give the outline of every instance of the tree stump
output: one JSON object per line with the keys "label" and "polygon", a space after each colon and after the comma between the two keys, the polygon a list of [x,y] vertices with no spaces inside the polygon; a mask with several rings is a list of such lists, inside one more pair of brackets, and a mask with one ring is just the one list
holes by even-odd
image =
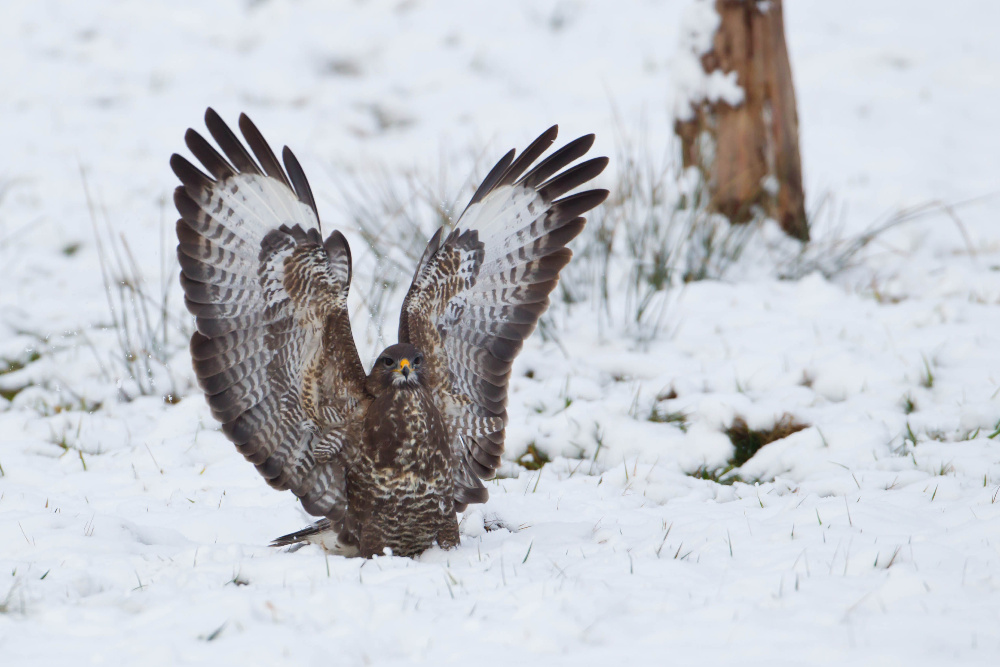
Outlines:
{"label": "tree stump", "polygon": [[702,172],[708,188],[710,209],[724,215],[733,223],[747,223],[760,212],[776,220],[787,234],[802,241],[810,239],[805,211],[798,140],[798,124],[794,89],[784,34],[782,0],[715,0],[715,8],[721,20],[713,38],[711,49],[699,58],[705,74],[735,72],[744,99],[735,105],[722,100],[695,100],[692,105],[693,117],[675,122],[675,133],[681,138],[684,167],[695,166]]}

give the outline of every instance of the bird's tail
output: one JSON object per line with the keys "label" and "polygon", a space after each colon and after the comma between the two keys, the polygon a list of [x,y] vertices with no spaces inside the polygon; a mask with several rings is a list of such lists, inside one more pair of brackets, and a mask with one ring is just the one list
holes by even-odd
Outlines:
{"label": "bird's tail", "polygon": [[296,550],[308,544],[315,544],[320,546],[328,553],[345,556],[355,556],[359,554],[358,546],[345,540],[341,532],[335,529],[330,519],[324,518],[301,530],[278,537],[271,542],[269,546],[276,547],[289,546]]}

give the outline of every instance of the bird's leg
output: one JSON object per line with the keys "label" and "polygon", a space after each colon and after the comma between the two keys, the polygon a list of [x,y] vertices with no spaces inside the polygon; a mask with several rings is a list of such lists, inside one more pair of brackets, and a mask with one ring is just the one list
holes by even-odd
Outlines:
{"label": "bird's leg", "polygon": [[460,542],[458,523],[455,510],[455,504],[453,498],[453,493],[449,493],[447,498],[439,499],[438,506],[440,514],[437,522],[439,526],[435,538],[439,546],[444,549],[448,549],[458,546]]}
{"label": "bird's leg", "polygon": [[439,546],[443,549],[449,549],[458,546],[460,542],[460,538],[457,520],[452,512],[446,527],[439,529],[436,536],[436,540]]}

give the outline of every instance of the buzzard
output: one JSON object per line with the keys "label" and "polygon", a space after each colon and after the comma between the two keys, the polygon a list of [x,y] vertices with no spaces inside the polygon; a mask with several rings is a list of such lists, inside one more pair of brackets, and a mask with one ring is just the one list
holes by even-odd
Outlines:
{"label": "buzzard", "polygon": [[601,174],[609,161],[602,157],[574,164],[593,146],[593,134],[578,138],[539,161],[557,137],[557,126],[550,127],[518,156],[512,149],[490,171],[451,230],[437,229],[422,255],[400,311],[399,343],[384,350],[366,375],[352,337],[346,302],[353,269],[346,237],[336,230],[323,239],[315,200],[300,163],[286,146],[282,165],[248,116],[239,116],[243,143],[211,108],[204,120],[221,153],[196,131],[188,129],[184,142],[205,171],[175,153],[169,163],[182,184],[176,190],[178,253],[186,305],[197,321],[190,347],[196,376],[224,433],[273,488],[292,490],[308,513],[324,518],[312,526],[274,541],[275,546],[312,540],[339,554],[369,556],[386,553],[413,557],[435,544],[447,549],[460,543],[456,513],[488,499],[482,480],[494,476],[504,447],[507,393],[512,362],[547,307],[560,272],[572,255],[566,244],[583,230],[585,213],[608,197],[605,189],[564,195]]}

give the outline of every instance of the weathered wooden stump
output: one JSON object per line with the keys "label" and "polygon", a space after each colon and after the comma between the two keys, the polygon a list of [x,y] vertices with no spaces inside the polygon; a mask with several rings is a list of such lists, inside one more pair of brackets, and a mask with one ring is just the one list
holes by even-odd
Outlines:
{"label": "weathered wooden stump", "polygon": [[715,7],[721,19],[710,51],[702,55],[701,63],[706,75],[716,71],[736,72],[738,83],[744,93],[742,102],[734,105],[722,100],[701,100],[693,104],[693,117],[675,122],[675,132],[682,140],[683,164],[701,169],[710,193],[709,207],[736,223],[749,222],[758,210],[775,219],[788,235],[804,241],[810,239],[805,210],[798,139],[798,123],[794,88],[784,34],[782,0],[715,0]]}

